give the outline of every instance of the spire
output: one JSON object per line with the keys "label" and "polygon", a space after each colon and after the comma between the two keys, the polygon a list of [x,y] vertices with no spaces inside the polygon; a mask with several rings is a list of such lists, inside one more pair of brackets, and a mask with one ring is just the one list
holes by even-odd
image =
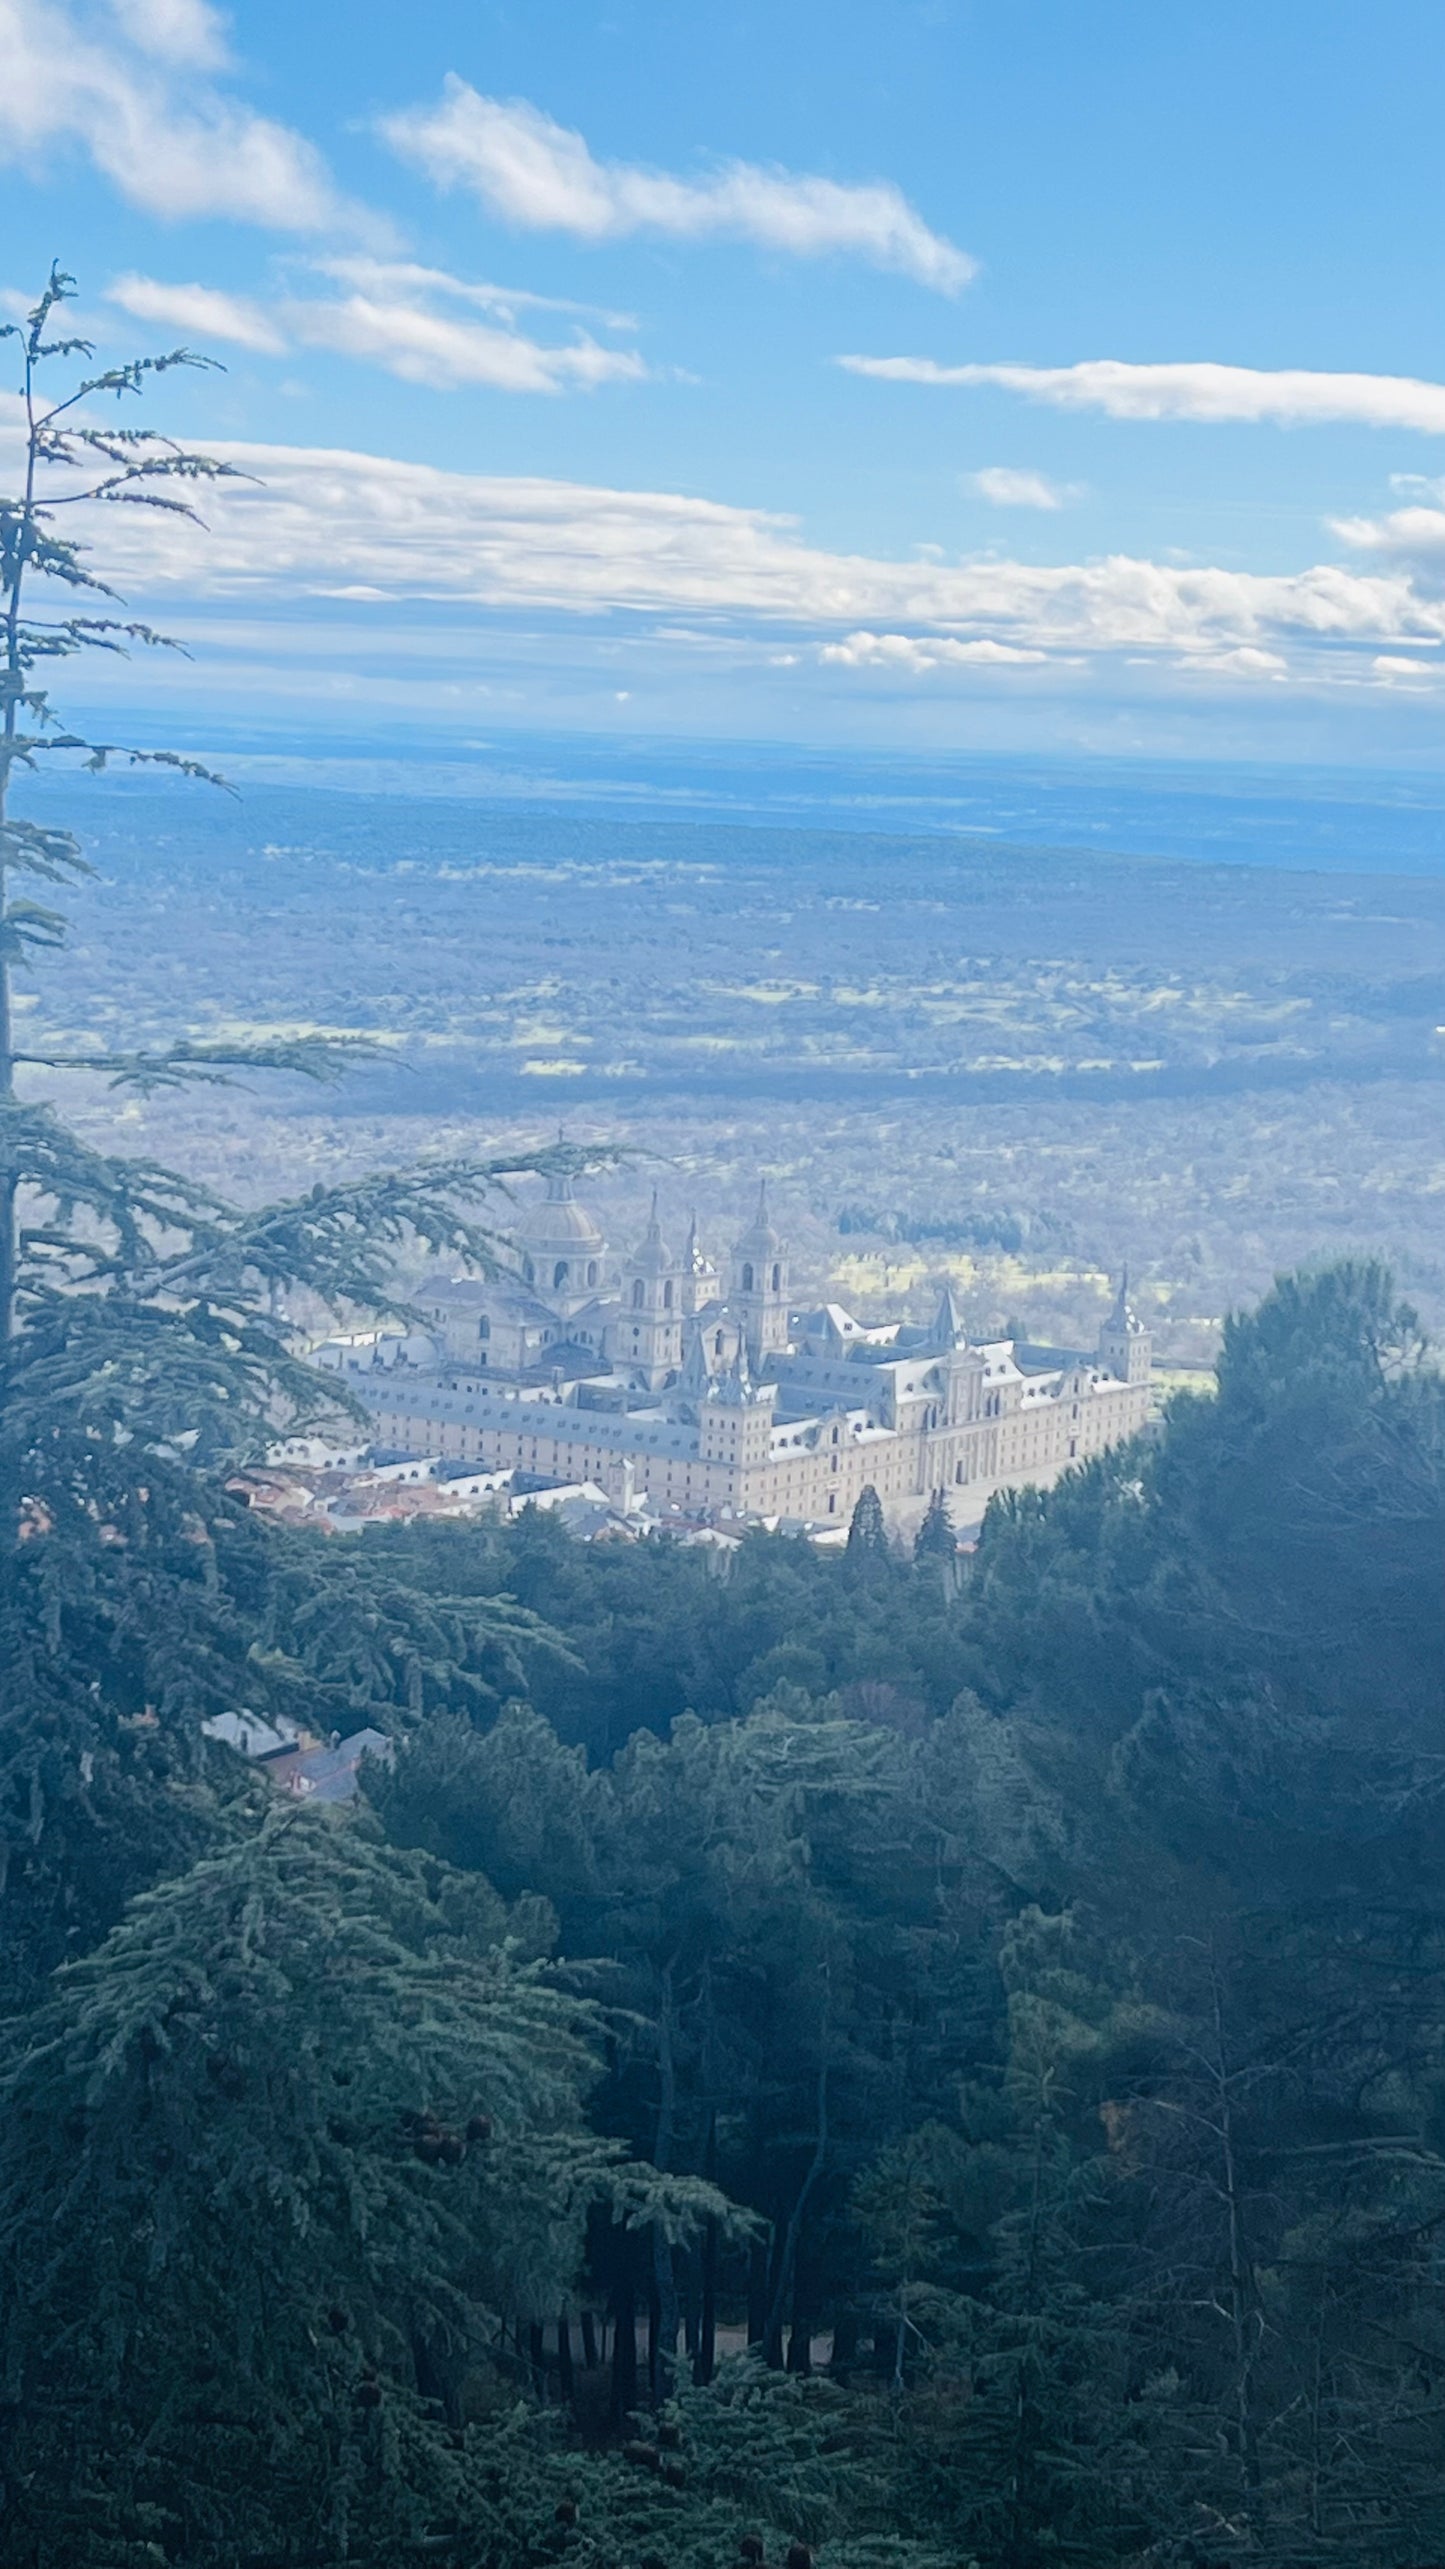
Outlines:
{"label": "spire", "polygon": [[776,1256],[783,1244],[770,1219],[766,1179],[760,1181],[757,1209],[752,1222],[736,1243],[736,1254],[764,1261]]}
{"label": "spire", "polygon": [[752,1379],[745,1342],[740,1340],[734,1360],[727,1370],[715,1379],[715,1396],[724,1406],[741,1407],[749,1404],[753,1396]]}
{"label": "spire", "polygon": [[1127,1333],[1138,1326],[1129,1304],[1129,1270],[1126,1262],[1121,1270],[1119,1286],[1108,1324],[1111,1330]]}
{"label": "spire", "polygon": [[643,1238],[628,1263],[630,1272],[660,1275],[670,1272],[672,1267],[671,1254],[663,1238],[658,1209],[658,1193],[655,1187],[652,1192],[650,1214]]}
{"label": "spire", "polygon": [[947,1280],[943,1286],[936,1314],[929,1335],[929,1345],[942,1353],[967,1344],[966,1322],[955,1296],[951,1280]]}
{"label": "spire", "polygon": [[690,1399],[706,1398],[710,1387],[710,1377],[701,1331],[694,1331],[678,1380],[677,1390]]}

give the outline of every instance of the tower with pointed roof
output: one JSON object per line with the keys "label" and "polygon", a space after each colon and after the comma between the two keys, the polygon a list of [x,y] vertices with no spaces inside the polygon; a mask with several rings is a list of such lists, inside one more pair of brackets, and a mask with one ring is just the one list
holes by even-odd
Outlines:
{"label": "tower with pointed roof", "polygon": [[924,1342],[925,1349],[939,1358],[938,1372],[944,1397],[941,1406],[942,1423],[952,1428],[973,1421],[980,1413],[984,1358],[970,1346],[964,1316],[950,1281],[944,1281],[938,1306]]}
{"label": "tower with pointed roof", "polygon": [[693,1318],[719,1300],[717,1268],[701,1247],[697,1219],[694,1212],[691,1216],[683,1258],[680,1291],[684,1319]]}
{"label": "tower with pointed roof", "polygon": [[745,1343],[740,1345],[730,1365],[712,1379],[698,1415],[699,1451],[703,1459],[726,1463],[740,1473],[755,1472],[767,1464],[771,1449],[777,1384],[754,1381]]}
{"label": "tower with pointed roof", "polygon": [[643,1238],[623,1265],[621,1305],[613,1327],[613,1360],[641,1381],[649,1391],[660,1391],[676,1380],[683,1358],[682,1268],[663,1238],[654,1189],[649,1220]]}
{"label": "tower with pointed roof", "polygon": [[741,1325],[752,1369],[758,1371],[767,1357],[785,1352],[789,1343],[788,1314],[788,1263],[786,1246],[770,1220],[766,1182],[762,1182],[754,1219],[737,1241],[732,1252],[731,1307]]}
{"label": "tower with pointed roof", "polygon": [[1130,1306],[1128,1270],[1124,1267],[1112,1309],[1100,1332],[1098,1354],[1100,1367],[1120,1382],[1132,1386],[1147,1384],[1150,1378],[1152,1355],[1150,1334]]}

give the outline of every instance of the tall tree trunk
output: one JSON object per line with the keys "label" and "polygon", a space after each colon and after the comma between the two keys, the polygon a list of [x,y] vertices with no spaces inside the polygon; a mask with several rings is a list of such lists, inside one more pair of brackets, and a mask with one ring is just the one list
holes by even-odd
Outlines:
{"label": "tall tree trunk", "polygon": [[[650,2313],[649,2361],[650,2393],[653,2406],[658,2407],[671,2395],[675,2378],[680,2314],[672,2248],[660,2224],[652,2225],[652,2305]],[[670,1959],[662,1971],[658,2025],[659,2101],[653,2164],[662,2172],[671,2168],[675,2135],[676,2086],[673,1964]]]}
{"label": "tall tree trunk", "polygon": [[[705,2387],[714,2377],[716,2351],[716,2296],[718,2253],[718,2227],[715,2219],[709,2217],[704,2227],[701,2251],[700,2307],[693,2375],[696,2386]],[[717,2119],[715,2110],[710,2114],[703,2171],[710,2182],[716,2182],[717,2142]]]}
{"label": "tall tree trunk", "polygon": [[861,2332],[858,2312],[851,2304],[846,2304],[837,2313],[834,2322],[829,2370],[836,2379],[845,2380],[857,2361]]}
{"label": "tall tree trunk", "polygon": [[753,2237],[749,2246],[747,2333],[749,2348],[762,2348],[766,2335],[769,2309],[770,2243],[766,2235]]}
{"label": "tall tree trunk", "polygon": [[764,2338],[766,2360],[772,2365],[780,2364],[783,2317],[790,2298],[807,2204],[826,2163],[828,2143],[828,2023],[825,2011],[822,2048],[816,2092],[814,2148],[783,2237]]}
{"label": "tall tree trunk", "polygon": [[617,2237],[617,2262],[612,2301],[613,2339],[611,2378],[611,2415],[614,2426],[621,2427],[637,2406],[636,2294],[631,2264],[631,2236],[623,2231]]}
{"label": "tall tree trunk", "polygon": [[557,2350],[559,2397],[564,2406],[572,2407],[575,2389],[575,2379],[570,2315],[565,2303],[559,2311],[557,2322]]}
{"label": "tall tree trunk", "polygon": [[1256,2529],[1262,2481],[1255,2396],[1255,2374],[1262,2331],[1256,2278],[1248,2244],[1245,2211],[1239,2175],[1232,2074],[1228,2065],[1223,1993],[1217,1967],[1211,1962],[1211,1995],[1215,2054],[1214,2067],[1222,2192],[1226,2208],[1229,2269],[1229,2306],[1234,2359],[1233,2432],[1243,2485],[1242,2494],[1250,2525]]}

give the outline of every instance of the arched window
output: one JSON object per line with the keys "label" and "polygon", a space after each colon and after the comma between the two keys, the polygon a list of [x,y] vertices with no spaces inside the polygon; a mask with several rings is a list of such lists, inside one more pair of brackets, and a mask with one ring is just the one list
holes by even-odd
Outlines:
{"label": "arched window", "polygon": [[667,1281],[664,1286],[663,1299],[664,1309],[670,1311],[674,1308],[674,1287],[672,1281]]}
{"label": "arched window", "polygon": [[720,1358],[724,1352],[724,1333],[720,1330],[715,1333],[714,1342],[714,1355]]}
{"label": "arched window", "polygon": [[754,1270],[751,1262],[745,1262],[742,1268],[741,1281],[741,1288],[744,1293],[751,1293],[754,1288]]}
{"label": "arched window", "polygon": [[553,1286],[554,1290],[564,1287],[568,1281],[569,1269],[567,1260],[559,1260],[555,1263],[553,1278]]}
{"label": "arched window", "polygon": [[535,1272],[533,1260],[529,1257],[524,1260],[524,1278],[530,1284],[535,1284]]}
{"label": "arched window", "polygon": [[831,1432],[831,1444],[836,1447],[840,1441],[840,1431],[839,1427],[835,1425]]}
{"label": "arched window", "polygon": [[772,1267],[771,1288],[774,1293],[780,1293],[782,1288],[780,1264],[776,1263]]}
{"label": "arched window", "polygon": [[489,1317],[484,1315],[479,1319],[478,1330],[478,1336],[480,1340],[485,1341],[489,1340],[491,1335],[491,1323]]}
{"label": "arched window", "polygon": [[644,1286],[641,1279],[636,1279],[632,1287],[632,1305],[634,1309],[642,1309],[644,1301]]}
{"label": "arched window", "polygon": [[598,1263],[595,1259],[588,1262],[586,1273],[586,1280],[589,1287],[595,1286],[598,1281]]}

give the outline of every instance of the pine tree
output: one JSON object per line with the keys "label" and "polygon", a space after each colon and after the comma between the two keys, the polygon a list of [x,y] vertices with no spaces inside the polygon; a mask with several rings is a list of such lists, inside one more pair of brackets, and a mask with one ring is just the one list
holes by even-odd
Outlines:
{"label": "pine tree", "polygon": [[[75,885],[89,870],[72,832],[16,808],[16,781],[76,756],[95,771],[122,757],[216,785],[198,760],[84,737],[51,704],[49,672],[87,653],[174,647],[127,613],[73,528],[121,505],[194,517],[196,499],[231,470],[149,429],[109,423],[102,414],[198,359],[183,348],[90,372],[91,345],[58,325],[73,282],[57,268],[26,321],[0,329],[22,358],[22,476],[0,508],[0,1895],[6,1906],[2,1966],[12,2000],[112,1923],[130,1889],[196,1854],[227,1825],[204,1761],[200,1721],[227,1704],[263,1709],[317,1674],[299,1601],[270,1658],[255,1653],[247,1616],[271,1575],[226,1481],[279,1430],[338,1415],[338,1389],[306,1365],[278,1311],[278,1288],[300,1282],[338,1309],[395,1309],[391,1262],[404,1243],[487,1262],[497,1236],[481,1214],[506,1164],[457,1162],[314,1189],[302,1202],[240,1210],[175,1172],[92,1148],[30,1092],[38,1078],[76,1070],[140,1090],[223,1079],[242,1067],[332,1077],[349,1051],[321,1041],[244,1044],[187,1040],[144,1052],[19,1044],[13,982],[64,939],[65,920],[24,888]],[[464,1613],[402,1601],[394,1585],[387,1609],[390,1670],[410,1708],[447,1661],[464,1682],[536,1629],[479,1601]],[[377,1694],[376,1665],[332,1674],[355,1701]],[[34,605],[36,587],[62,597],[57,614]]]}
{"label": "pine tree", "polygon": [[855,1565],[886,1563],[890,1557],[885,1523],[881,1502],[875,1488],[870,1483],[862,1491],[852,1513],[846,1544],[847,1557]]}
{"label": "pine tree", "polygon": [[935,1561],[952,1570],[957,1564],[957,1543],[948,1510],[945,1493],[940,1488],[932,1493],[914,1540],[913,1557],[916,1565]]}
{"label": "pine tree", "polygon": [[589,2134],[583,2110],[600,2020],[535,1952],[540,1903],[509,1916],[484,1882],[374,1844],[347,1818],[278,1813],[242,1844],[142,1898],[99,1951],[67,1972],[28,2023],[0,2087],[0,2262],[8,2397],[0,2421],[7,2560],[98,2568],[154,2542],[197,2565],[273,2556],[391,2562],[465,2506],[467,2474],[454,2437],[467,2370],[498,2356],[571,2287],[591,2205],[675,2237],[728,2210],[708,2187],[656,2178]]}

